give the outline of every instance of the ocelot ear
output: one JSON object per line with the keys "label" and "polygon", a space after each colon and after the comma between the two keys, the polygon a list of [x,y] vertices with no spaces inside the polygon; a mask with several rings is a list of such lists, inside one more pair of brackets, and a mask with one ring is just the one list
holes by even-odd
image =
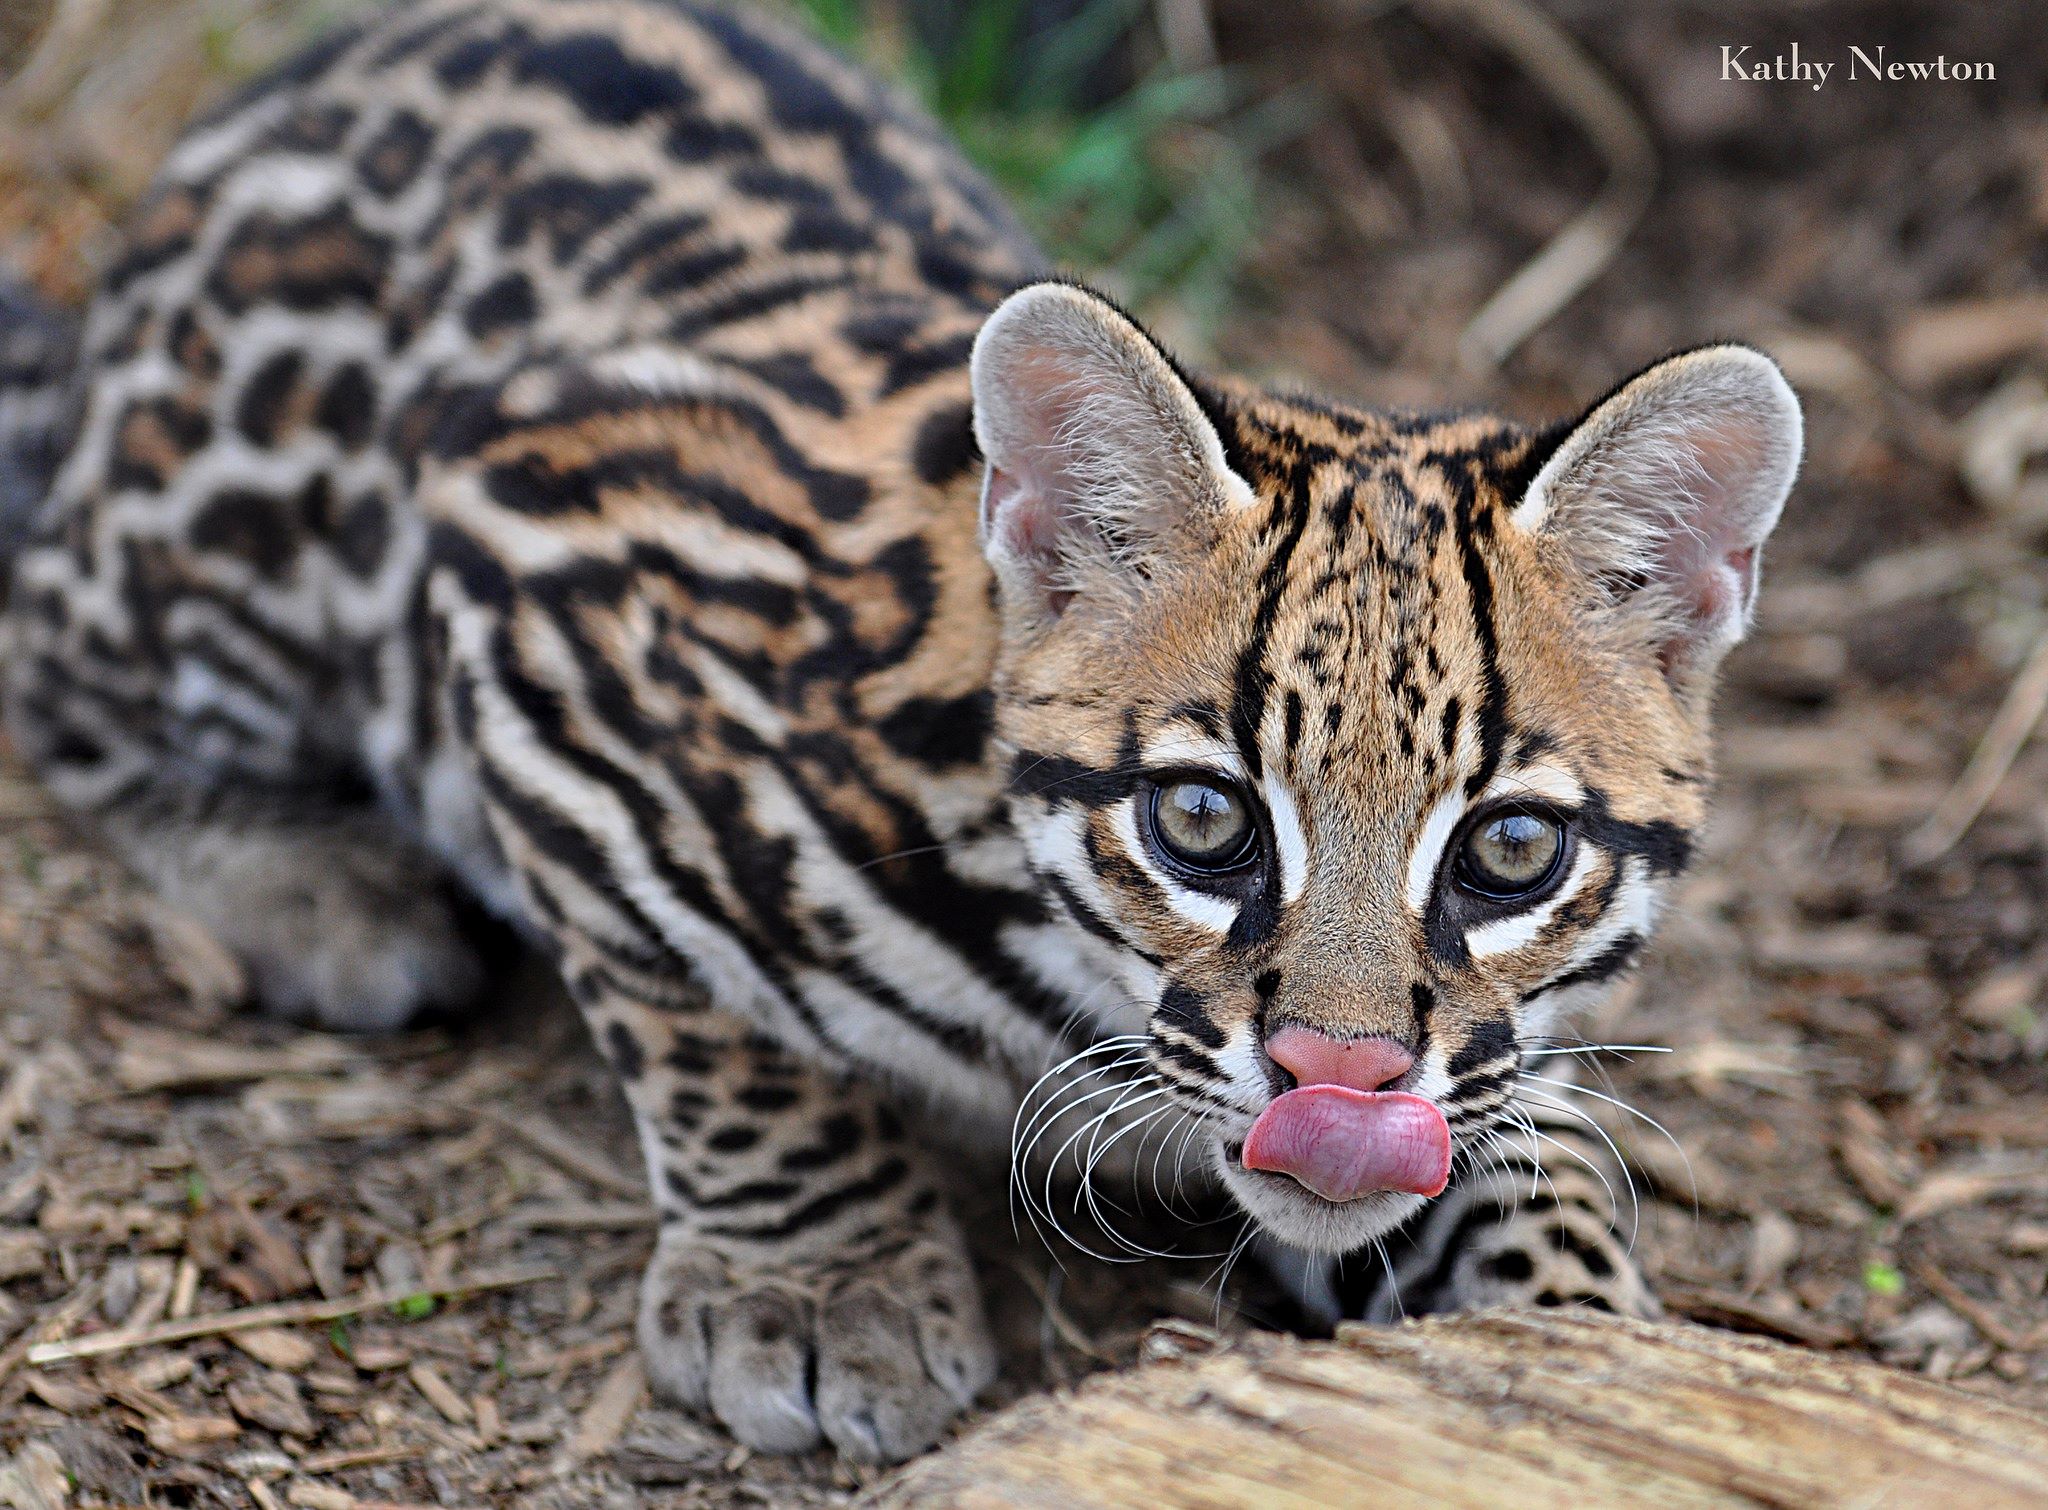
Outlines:
{"label": "ocelot ear", "polygon": [[1219,435],[1187,383],[1146,333],[1105,299],[1072,284],[1048,282],[1026,287],[1007,298],[985,321],[972,351],[971,374],[976,438],[987,463],[981,506],[981,537],[1010,611],[1041,621],[1059,616],[1074,599],[1139,592],[1177,534],[1199,518],[1252,503],[1252,490],[1228,465]]}
{"label": "ocelot ear", "polygon": [[1798,400],[1773,361],[1749,347],[1727,344],[1697,348],[1658,362],[1599,403],[1563,438],[1510,516],[1513,524],[1557,541],[1602,605],[1623,614],[1651,638],[1674,685],[1686,693],[1700,690],[1748,626],[1756,595],[1761,548],[1778,519],[1802,457],[1802,421]]}

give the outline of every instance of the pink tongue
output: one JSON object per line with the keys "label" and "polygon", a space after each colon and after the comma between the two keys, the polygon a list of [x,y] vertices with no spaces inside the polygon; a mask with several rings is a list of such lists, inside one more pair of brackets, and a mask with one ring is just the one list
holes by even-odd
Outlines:
{"label": "pink tongue", "polygon": [[1276,1098],[1254,1122],[1243,1147],[1242,1162],[1245,1168],[1287,1174],[1325,1200],[1344,1203],[1374,1192],[1397,1191],[1435,1197],[1446,1187],[1450,1168],[1450,1135],[1445,1119],[1434,1103],[1420,1096],[1398,1092],[1365,1092],[1323,1083],[1297,1088]]}

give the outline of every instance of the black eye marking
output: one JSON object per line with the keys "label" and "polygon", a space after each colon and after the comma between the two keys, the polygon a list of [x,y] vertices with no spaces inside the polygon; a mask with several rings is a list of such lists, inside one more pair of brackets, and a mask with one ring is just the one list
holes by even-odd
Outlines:
{"label": "black eye marking", "polygon": [[1251,802],[1234,784],[1210,776],[1183,776],[1155,782],[1143,807],[1147,832],[1156,850],[1174,866],[1195,876],[1218,877],[1245,870],[1258,856],[1258,829]]}
{"label": "black eye marking", "polygon": [[1465,1042],[1452,1056],[1446,1069],[1454,1081],[1463,1080],[1478,1069],[1499,1064],[1511,1067],[1519,1062],[1519,1044],[1512,1024],[1503,1018],[1484,1020],[1474,1026]]}
{"label": "black eye marking", "polygon": [[1453,884],[1470,896],[1493,902],[1525,902],[1549,890],[1563,871],[1572,833],[1563,818],[1544,808],[1515,805],[1488,808],[1468,820],[1456,844],[1451,873]]}
{"label": "black eye marking", "polygon": [[1156,1012],[1160,1020],[1192,1037],[1204,1047],[1213,1050],[1223,1048],[1227,1035],[1208,1017],[1204,998],[1190,987],[1177,981],[1168,985],[1162,995]]}

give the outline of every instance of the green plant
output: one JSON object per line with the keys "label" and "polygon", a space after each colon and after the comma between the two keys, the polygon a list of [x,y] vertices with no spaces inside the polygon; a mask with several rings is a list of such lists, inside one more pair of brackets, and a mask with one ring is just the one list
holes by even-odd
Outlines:
{"label": "green plant", "polygon": [[1239,79],[1225,69],[1183,74],[1158,66],[1104,100],[1098,82],[1135,53],[1143,6],[1136,0],[1092,0],[1064,23],[1036,33],[1027,31],[1027,0],[970,0],[954,9],[946,37],[930,43],[887,0],[796,0],[814,30],[907,84],[1013,201],[1056,258],[1091,271],[1140,306],[1167,297],[1198,326],[1212,323],[1226,311],[1271,218],[1271,188],[1261,158],[1307,125],[1313,105],[1301,90],[1253,104]]}

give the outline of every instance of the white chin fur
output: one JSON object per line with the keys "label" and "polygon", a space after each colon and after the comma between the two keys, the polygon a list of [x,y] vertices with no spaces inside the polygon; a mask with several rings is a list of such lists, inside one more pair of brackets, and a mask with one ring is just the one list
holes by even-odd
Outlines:
{"label": "white chin fur", "polygon": [[1339,1204],[1318,1197],[1286,1177],[1247,1170],[1226,1154],[1220,1140],[1212,1143],[1212,1162],[1232,1196],[1268,1236],[1297,1250],[1333,1255],[1353,1252],[1409,1220],[1426,1203],[1427,1197],[1386,1191]]}

